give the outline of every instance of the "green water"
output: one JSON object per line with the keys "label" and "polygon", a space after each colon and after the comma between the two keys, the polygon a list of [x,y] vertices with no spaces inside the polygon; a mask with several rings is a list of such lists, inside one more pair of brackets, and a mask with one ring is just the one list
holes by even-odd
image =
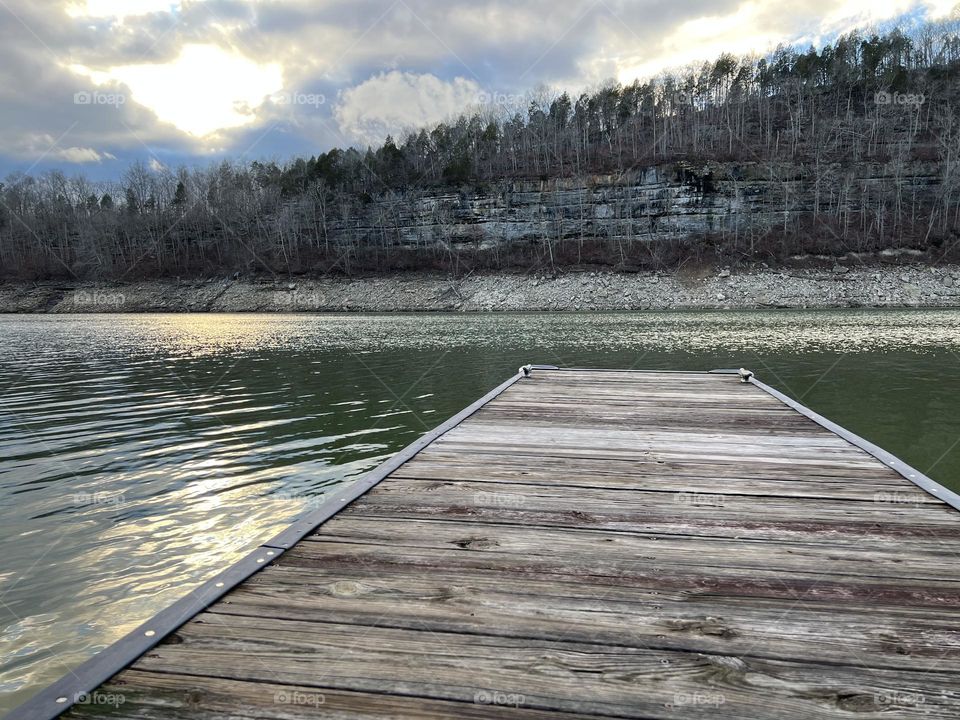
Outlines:
{"label": "green water", "polygon": [[526,363],[625,368],[703,369],[746,366],[763,380],[898,455],[947,486],[960,489],[960,311],[781,311],[732,313],[429,315],[166,315],[0,317],[0,713],[22,701],[165,606],[321,501],[325,490],[356,477],[485,393]]}

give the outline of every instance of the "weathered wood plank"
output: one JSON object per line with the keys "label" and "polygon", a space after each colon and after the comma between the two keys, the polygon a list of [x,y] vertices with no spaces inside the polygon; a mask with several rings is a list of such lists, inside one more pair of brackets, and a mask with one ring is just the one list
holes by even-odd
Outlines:
{"label": "weathered wood plank", "polygon": [[833,542],[806,543],[757,539],[669,535],[601,531],[576,527],[577,511],[571,508],[568,528],[540,527],[472,521],[468,515],[460,515],[459,522],[433,519],[404,519],[358,516],[358,511],[338,516],[327,524],[327,531],[302,541],[305,547],[316,538],[334,537],[339,540],[398,546],[468,551],[478,553],[530,555],[557,554],[578,559],[576,565],[632,567],[642,563],[664,567],[709,565],[825,575],[830,574],[860,577],[908,578],[934,580],[942,577],[944,560],[951,546],[945,542],[914,543],[908,553],[878,546],[868,529],[834,533]]}
{"label": "weathered wood plank", "polygon": [[[772,452],[742,452],[736,447],[686,447],[662,448],[655,446],[639,447],[595,448],[573,443],[556,442],[543,449],[542,455],[556,457],[593,459],[598,461],[647,459],[680,462],[712,462],[744,466],[759,462],[818,470],[877,469],[877,462],[868,456],[806,453],[801,456]],[[508,445],[497,439],[454,439],[440,438],[432,446],[448,452],[472,454],[509,455],[530,455],[534,445],[516,438]]]}
{"label": "weathered wood plank", "polygon": [[[930,608],[954,614],[960,607],[960,579],[923,579],[862,576],[852,577],[810,567],[798,570],[777,570],[719,563],[675,564],[658,563],[656,556],[597,562],[595,558],[569,557],[559,553],[530,554],[508,553],[461,553],[459,547],[430,548],[344,540],[338,537],[336,541],[303,542],[298,546],[296,555],[286,557],[281,565],[300,564],[321,569],[336,566],[367,568],[372,572],[387,568],[415,569],[425,574],[454,574],[461,571],[502,573],[501,578],[522,588],[529,579],[561,583],[576,583],[605,589],[605,593],[616,587],[633,588],[651,600],[668,597],[683,601],[698,598],[737,597],[746,608],[764,599],[796,605],[813,603],[850,608],[852,612],[873,616],[879,608],[885,613],[891,608],[916,610]],[[483,538],[472,538],[466,547],[483,545]]]}
{"label": "weathered wood plank", "polygon": [[570,503],[538,485],[422,481],[411,479],[401,487],[385,487],[378,493],[359,499],[351,508],[351,514],[388,518],[423,519],[441,518],[474,523],[499,523],[632,532],[782,540],[796,542],[835,542],[838,537],[869,536],[870,542],[902,548],[927,546],[934,551],[943,552],[946,543],[960,544],[960,523],[956,522],[952,509],[937,505],[884,504],[873,502],[726,495],[688,492],[654,493],[625,489],[576,488],[576,515],[571,515]]}
{"label": "weathered wood plank", "polygon": [[728,432],[746,435],[784,435],[815,438],[822,436],[822,428],[816,427],[806,418],[802,423],[794,416],[782,412],[761,414],[753,411],[731,412],[703,409],[695,415],[666,409],[644,410],[631,406],[621,408],[599,407],[574,407],[557,403],[547,408],[536,406],[499,405],[478,413],[478,418],[490,423],[539,424],[549,419],[551,426],[613,427],[626,430],[641,427],[651,431],[694,430],[705,428],[712,430],[721,428]]}
{"label": "weathered wood plank", "polygon": [[[942,505],[940,501],[917,488],[904,487],[900,476],[884,478],[859,477],[853,473],[840,477],[797,474],[788,469],[780,476],[759,472],[753,467],[742,473],[731,474],[729,466],[700,466],[672,464],[668,469],[659,464],[639,463],[623,468],[609,465],[591,470],[568,462],[566,469],[557,469],[552,465],[535,467],[523,460],[511,463],[502,459],[471,462],[470,458],[459,456],[458,461],[437,459],[432,455],[414,459],[393,474],[396,479],[414,479],[538,485],[554,489],[603,488],[655,492],[761,497],[802,497],[876,502],[885,505],[914,505],[919,504]],[[696,506],[699,498],[687,498]]]}
{"label": "weathered wood plank", "polygon": [[839,454],[862,457],[862,451],[837,436],[824,432],[819,434],[799,437],[789,434],[759,434],[720,432],[715,425],[705,424],[699,433],[680,430],[658,431],[646,428],[642,430],[570,425],[559,427],[538,427],[536,423],[524,422],[517,423],[509,422],[490,423],[483,416],[479,416],[466,428],[455,428],[445,435],[447,439],[521,438],[526,441],[535,442],[542,448],[550,447],[542,443],[561,438],[570,443],[579,441],[590,447],[620,447],[640,444],[661,447],[700,445],[742,448],[749,450],[755,447],[765,450],[776,449],[782,452],[788,447],[793,454],[802,454],[806,451],[840,451]]}
{"label": "weathered wood plank", "polygon": [[[505,708],[514,720],[549,720],[557,717],[556,713],[531,709],[508,703],[520,699],[478,690],[473,702],[436,701],[419,697],[355,692],[284,683],[249,682],[201,676],[128,670],[122,673],[115,682],[103,688],[104,693],[123,697],[125,702],[109,712],[111,719],[138,718],[152,720],[189,720],[200,717],[246,720],[293,720],[323,718],[327,720],[381,720],[385,718],[421,718],[427,720],[447,720],[455,717],[470,720],[488,720],[493,713]],[[87,705],[70,715],[77,717],[103,716],[103,708]],[[563,714],[571,720],[587,715]]]}
{"label": "weathered wood plank", "polygon": [[552,474],[560,479],[566,474],[576,477],[626,474],[636,479],[637,484],[644,485],[648,476],[666,475],[679,478],[692,477],[710,477],[755,480],[804,481],[844,484],[875,482],[886,485],[893,489],[916,489],[894,471],[878,463],[856,468],[805,468],[798,470],[784,464],[753,461],[732,467],[730,463],[718,463],[707,460],[666,461],[648,457],[609,459],[565,457],[559,458],[539,453],[533,449],[526,453],[518,452],[499,456],[490,453],[476,454],[444,451],[433,444],[396,471],[398,477],[416,464],[426,462],[452,467],[457,466],[500,468],[519,468],[532,474],[540,472]]}

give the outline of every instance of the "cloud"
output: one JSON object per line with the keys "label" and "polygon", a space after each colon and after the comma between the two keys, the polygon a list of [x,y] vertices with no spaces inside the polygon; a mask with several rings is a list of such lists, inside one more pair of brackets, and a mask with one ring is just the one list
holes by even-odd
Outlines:
{"label": "cloud", "polygon": [[162,0],[82,0],[74,2],[69,2],[66,8],[67,14],[73,17],[84,17],[88,18],[97,17],[121,18],[159,12],[170,12],[180,7],[180,1]]}
{"label": "cloud", "polygon": [[65,136],[61,136],[59,139],[45,133],[30,133],[24,137],[24,153],[27,157],[48,158],[72,164],[100,163],[105,160],[116,160],[115,156],[108,152],[99,152],[91,147],[73,146],[61,146]]}
{"label": "cloud", "polygon": [[56,157],[66,162],[75,164],[92,163],[100,163],[104,160],[112,160],[116,159],[114,155],[106,152],[102,153],[91,148],[81,147],[68,147],[54,152]]}
{"label": "cloud", "polygon": [[397,135],[406,129],[433,125],[479,103],[484,95],[480,86],[474,81],[460,77],[445,81],[432,74],[418,74],[396,71],[379,74],[341,93],[334,112],[339,127],[346,136],[369,143],[381,142],[387,134]]}

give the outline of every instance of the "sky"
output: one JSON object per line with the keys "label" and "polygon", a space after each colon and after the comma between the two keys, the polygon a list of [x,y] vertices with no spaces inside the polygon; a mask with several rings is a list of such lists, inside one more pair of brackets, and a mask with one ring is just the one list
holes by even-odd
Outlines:
{"label": "sky", "polygon": [[387,134],[442,121],[466,109],[487,104],[525,105],[531,94],[552,87],[580,93],[611,79],[627,82],[728,52],[765,52],[779,43],[819,44],[839,33],[906,15],[936,18],[950,13],[955,0],[485,0],[0,0],[0,178],[16,171],[38,174],[52,168],[98,180],[117,179],[136,160],[157,169],[209,164],[225,157],[243,161],[309,156],[336,147],[378,145]]}

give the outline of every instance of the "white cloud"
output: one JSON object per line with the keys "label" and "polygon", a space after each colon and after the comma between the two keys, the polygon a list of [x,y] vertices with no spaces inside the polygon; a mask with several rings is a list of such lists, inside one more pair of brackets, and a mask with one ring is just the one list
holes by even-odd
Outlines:
{"label": "white cloud", "polygon": [[80,147],[70,147],[59,150],[55,153],[56,157],[69,163],[81,164],[86,163],[99,163],[105,160],[111,160],[116,159],[112,154],[105,152],[101,153],[92,148]]}
{"label": "white cloud", "polygon": [[71,164],[100,163],[106,160],[116,160],[115,156],[108,152],[100,152],[92,148],[80,146],[58,147],[58,140],[48,133],[27,133],[23,139],[23,157],[28,158],[48,158],[60,160]]}
{"label": "white cloud", "polygon": [[180,4],[179,0],[82,0],[67,4],[67,13],[72,17],[101,18],[123,18],[157,12],[172,12],[179,9]]}
{"label": "white cloud", "polygon": [[471,106],[479,104],[483,94],[479,85],[471,80],[460,77],[445,81],[433,75],[393,71],[377,75],[354,87],[341,92],[334,113],[342,133],[354,139],[372,143],[380,142],[388,134],[398,134],[405,129],[435,124]]}
{"label": "white cloud", "polygon": [[735,55],[763,54],[772,50],[778,43],[822,45],[825,38],[897,17],[913,8],[923,8],[932,17],[941,17],[949,12],[949,7],[957,0],[814,0],[795,6],[786,6],[777,0],[745,0],[729,13],[691,18],[681,23],[665,34],[651,52],[632,54],[625,48],[617,60],[617,77],[622,82],[651,77],[663,70],[714,59],[722,53],[731,53]]}
{"label": "white cloud", "polygon": [[756,2],[745,2],[733,13],[722,16],[709,16],[692,19],[683,23],[664,38],[657,54],[638,63],[622,67],[618,73],[618,78],[623,82],[629,82],[636,78],[648,78],[665,69],[680,67],[692,62],[716,58],[720,53],[745,54],[757,51],[764,52],[786,38],[785,32],[763,27],[762,16]]}
{"label": "white cloud", "polygon": [[918,3],[914,0],[845,0],[839,2],[826,13],[821,24],[825,30],[845,32],[870,23],[880,22],[890,19],[908,11],[918,5],[926,7],[932,16],[938,16],[942,15],[943,0],[924,0]]}

